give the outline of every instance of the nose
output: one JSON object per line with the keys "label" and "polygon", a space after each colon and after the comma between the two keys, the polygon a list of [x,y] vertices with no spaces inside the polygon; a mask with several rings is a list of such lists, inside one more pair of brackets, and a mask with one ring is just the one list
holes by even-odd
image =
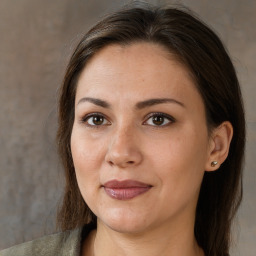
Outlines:
{"label": "nose", "polygon": [[108,149],[105,156],[105,161],[111,165],[112,166],[116,166],[120,168],[124,168],[131,167],[139,165],[142,161],[143,157],[142,158],[142,153],[139,147],[139,142],[140,141],[136,140],[136,136],[135,132],[128,128],[119,128],[111,138],[109,144]]}

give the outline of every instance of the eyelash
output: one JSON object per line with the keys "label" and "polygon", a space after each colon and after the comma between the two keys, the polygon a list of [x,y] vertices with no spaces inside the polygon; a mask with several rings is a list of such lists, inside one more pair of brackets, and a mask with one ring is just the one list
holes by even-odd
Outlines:
{"label": "eyelash", "polygon": [[164,127],[170,125],[170,124],[175,122],[176,121],[175,118],[174,118],[171,116],[167,114],[160,112],[153,112],[155,113],[151,113],[146,117],[146,121],[143,122],[144,125],[150,118],[157,117],[162,117],[166,120],[167,118],[168,122],[168,123],[161,125],[153,125],[151,126],[162,128],[160,127]]}
{"label": "eyelash", "polygon": [[91,113],[85,116],[81,119],[81,123],[82,123],[91,128],[99,128],[104,125],[109,125],[109,124],[93,125],[89,124],[88,121],[90,118],[97,117],[103,118],[104,120],[108,120],[107,119],[103,114],[99,113]]}
{"label": "eyelash", "polygon": [[[141,124],[146,125],[147,125],[146,122],[147,122],[151,119],[149,118],[157,117],[161,117],[165,120],[163,125],[149,125],[158,128],[164,127],[167,126],[176,121],[173,117],[164,113],[158,112],[153,112],[155,113],[150,113],[150,114],[146,116],[146,120]],[[97,125],[95,124],[93,125],[88,123],[88,121],[90,118],[97,117],[103,118],[104,121],[106,121],[107,119],[103,114],[99,113],[90,113],[82,118],[80,121],[82,122],[80,123],[86,124],[87,127],[94,128],[99,128],[103,126],[110,125],[110,123],[108,120],[108,124],[101,124]],[[167,123],[165,123],[167,118]]]}

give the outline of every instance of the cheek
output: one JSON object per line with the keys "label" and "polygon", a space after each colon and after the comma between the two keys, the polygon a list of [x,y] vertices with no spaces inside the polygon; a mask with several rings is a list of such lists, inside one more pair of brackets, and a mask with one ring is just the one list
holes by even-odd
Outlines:
{"label": "cheek", "polygon": [[88,138],[88,136],[84,135],[84,130],[80,131],[81,129],[74,127],[71,137],[71,151],[74,164],[76,171],[82,172],[86,172],[91,170],[93,166],[94,166],[100,163],[99,160],[101,156],[102,155],[100,151],[101,151],[102,147],[96,143],[95,144],[95,140]]}
{"label": "cheek", "polygon": [[166,137],[161,141],[159,141],[153,145],[148,145],[147,148],[151,148],[150,153],[149,151],[150,158],[157,161],[161,164],[171,168],[173,165],[172,169],[176,169],[173,167],[184,166],[188,166],[201,169],[205,162],[207,154],[207,142],[206,137],[202,136],[197,136],[195,132],[185,133],[181,132],[180,134],[172,135]]}
{"label": "cheek", "polygon": [[178,199],[190,196],[188,193],[195,195],[200,188],[200,186],[204,172],[204,168],[207,157],[207,136],[202,135],[200,138],[194,130],[190,130],[185,132],[181,132],[182,135],[176,134],[176,136],[171,136],[166,140],[156,145],[150,157],[152,160],[151,164],[158,173],[159,177],[164,189],[164,194],[171,194]]}
{"label": "cheek", "polygon": [[89,140],[85,138],[78,133],[74,131],[71,137],[71,150],[77,181],[83,197],[91,191],[95,189],[95,185],[94,187],[93,184],[99,184],[99,177],[98,173],[100,168],[101,159],[100,161],[101,155],[99,151],[101,149],[95,145]]}
{"label": "cheek", "polygon": [[81,140],[77,140],[73,137],[71,140],[71,149],[75,170],[76,177],[79,189],[83,198],[87,205],[90,205],[90,208],[94,208],[94,201],[96,201],[95,195],[97,195],[98,186],[95,186],[95,184],[99,184],[99,178],[97,172],[97,168],[100,168],[96,165],[100,162],[97,160],[97,156],[92,150],[88,150],[88,143],[85,145],[81,144]]}

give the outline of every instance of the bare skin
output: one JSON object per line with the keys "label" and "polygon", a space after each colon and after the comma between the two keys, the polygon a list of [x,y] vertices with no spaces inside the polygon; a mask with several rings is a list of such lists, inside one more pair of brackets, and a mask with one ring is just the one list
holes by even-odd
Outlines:
{"label": "bare skin", "polygon": [[162,239],[152,237],[150,233],[143,235],[144,236],[138,235],[139,236],[134,235],[130,236],[117,234],[107,231],[99,232],[95,230],[90,233],[83,245],[82,252],[81,256],[97,256],[104,255],[108,256],[112,255],[116,256],[123,255],[147,255],[152,256],[157,255],[170,256],[175,255],[175,252],[179,251],[182,255],[199,256],[204,256],[203,250],[198,246],[196,241],[194,240],[192,244],[187,244],[186,237],[181,234],[180,235],[184,241],[184,245],[180,248],[181,244],[176,244],[171,248],[167,246],[170,241],[178,241],[181,237],[175,237],[161,236]]}
{"label": "bare skin", "polygon": [[[187,69],[161,46],[149,43],[138,43],[128,46],[110,45],[95,55],[89,62],[79,78],[75,106],[75,119],[71,139],[71,149],[79,188],[85,201],[98,218],[97,229],[88,236],[82,247],[82,256],[178,256],[204,256],[203,250],[197,244],[194,233],[195,212],[202,179],[205,171],[214,171],[226,159],[232,135],[232,126],[226,122],[209,134],[207,127],[203,101]],[[109,189],[106,184],[112,180],[123,181],[131,180],[145,184],[148,188],[141,194],[131,194],[131,190],[121,192],[117,189]],[[218,161],[218,165],[211,167],[211,161]]]}

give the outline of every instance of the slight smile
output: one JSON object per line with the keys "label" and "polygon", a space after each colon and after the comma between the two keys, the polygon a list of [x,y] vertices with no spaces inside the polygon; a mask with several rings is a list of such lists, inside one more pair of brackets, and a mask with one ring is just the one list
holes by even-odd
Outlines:
{"label": "slight smile", "polygon": [[146,192],[153,187],[151,185],[140,182],[132,180],[126,180],[122,181],[114,180],[110,180],[103,185],[105,191],[107,195],[114,199],[121,200],[128,200],[138,196]]}

